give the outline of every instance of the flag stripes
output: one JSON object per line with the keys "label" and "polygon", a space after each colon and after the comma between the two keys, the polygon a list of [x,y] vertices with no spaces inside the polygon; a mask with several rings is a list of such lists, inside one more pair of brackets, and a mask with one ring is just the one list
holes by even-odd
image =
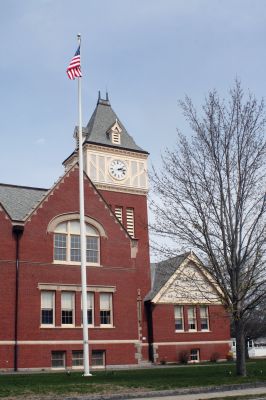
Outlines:
{"label": "flag stripes", "polygon": [[69,79],[73,80],[77,77],[82,77],[80,59],[80,46],[79,46],[74,56],[71,60],[66,72],[69,78]]}

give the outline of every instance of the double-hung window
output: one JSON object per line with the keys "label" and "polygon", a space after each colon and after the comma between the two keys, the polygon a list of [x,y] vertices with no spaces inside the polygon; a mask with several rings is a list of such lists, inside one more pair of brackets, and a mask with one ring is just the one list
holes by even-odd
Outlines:
{"label": "double-hung window", "polygon": [[54,324],[54,295],[55,295],[53,291],[42,291],[41,294],[41,325],[53,326]]}
{"label": "double-hung window", "polygon": [[103,326],[112,326],[113,324],[113,317],[112,298],[112,294],[110,293],[100,293],[100,325]]}
{"label": "double-hung window", "polygon": [[184,325],[183,310],[183,306],[177,305],[179,306],[175,306],[174,313],[175,311],[175,330],[178,331],[184,331]]}
{"label": "double-hung window", "polygon": [[[80,231],[80,224],[78,220],[72,220],[60,223],[56,227],[54,231],[54,260],[56,261],[72,263],[80,263],[81,258]],[[92,264],[99,265],[100,261],[99,253],[99,232],[92,226],[86,223],[86,262]]]}
{"label": "double-hung window", "polygon": [[[94,293],[90,292],[87,292],[87,317],[88,325],[94,326]],[[81,301],[81,305],[82,307],[82,303]]]}
{"label": "double-hung window", "polygon": [[78,350],[76,351],[72,351],[72,367],[75,368],[83,367],[83,352],[82,350]]}
{"label": "double-hung window", "polygon": [[208,307],[206,306],[200,306],[200,318],[201,330],[204,331],[208,331],[209,329],[209,324]]}
{"label": "double-hung window", "polygon": [[74,317],[75,297],[75,293],[73,292],[62,292],[61,295],[61,321],[62,325],[66,326],[70,325],[74,325]]}
{"label": "double-hung window", "polygon": [[196,307],[194,306],[189,306],[188,309],[188,325],[189,331],[197,331],[196,311]]}

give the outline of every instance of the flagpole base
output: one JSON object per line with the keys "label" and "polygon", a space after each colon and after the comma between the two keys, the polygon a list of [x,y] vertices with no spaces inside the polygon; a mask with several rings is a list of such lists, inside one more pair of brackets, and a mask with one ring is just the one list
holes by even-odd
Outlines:
{"label": "flagpole base", "polygon": [[94,376],[90,373],[84,373],[82,376],[86,377],[90,376]]}

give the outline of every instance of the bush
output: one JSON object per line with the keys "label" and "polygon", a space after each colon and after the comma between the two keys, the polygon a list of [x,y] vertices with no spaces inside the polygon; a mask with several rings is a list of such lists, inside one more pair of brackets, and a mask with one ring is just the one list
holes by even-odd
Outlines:
{"label": "bush", "polygon": [[187,364],[189,360],[189,352],[184,350],[185,351],[180,351],[179,356],[179,362],[183,364]]}
{"label": "bush", "polygon": [[231,351],[229,351],[226,357],[227,361],[233,361],[233,352]]}
{"label": "bush", "polygon": [[217,352],[213,352],[210,359],[211,362],[217,362],[220,358],[220,353]]}

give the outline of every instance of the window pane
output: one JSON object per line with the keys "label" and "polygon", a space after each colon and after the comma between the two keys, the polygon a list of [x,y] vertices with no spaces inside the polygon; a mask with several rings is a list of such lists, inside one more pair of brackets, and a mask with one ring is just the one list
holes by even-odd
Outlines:
{"label": "window pane", "polygon": [[61,295],[61,310],[62,324],[73,324],[74,322],[74,317],[73,319],[74,313],[74,294],[71,292],[63,292]]}
{"label": "window pane", "polygon": [[83,366],[83,351],[72,351],[72,366]]}
{"label": "window pane", "polygon": [[111,294],[107,293],[101,293],[100,296],[100,309],[103,310],[108,310],[110,309],[111,299]]}
{"label": "window pane", "polygon": [[53,323],[53,309],[42,309],[41,314],[41,324],[47,324],[52,325]]}
{"label": "window pane", "polygon": [[54,305],[54,292],[50,291],[45,291],[41,292],[41,324],[47,324],[52,325],[53,323],[53,317],[54,311],[53,313]]}
{"label": "window pane", "polygon": [[61,351],[52,351],[51,361],[52,363],[52,368],[64,368],[65,366],[65,352]]}
{"label": "window pane", "polygon": [[196,311],[195,307],[189,307],[188,310],[188,321],[189,329],[191,330],[195,330],[197,329],[196,322]]}
{"label": "window pane", "polygon": [[46,308],[51,309],[53,308],[54,292],[52,291],[42,291],[41,294],[41,307],[42,309]]}
{"label": "window pane", "polygon": [[112,324],[112,294],[108,293],[101,293],[100,296],[100,321],[101,325],[108,325]]}
{"label": "window pane", "polygon": [[201,326],[201,330],[207,330],[209,329],[208,312],[208,307],[206,306],[200,306],[200,312]]}
{"label": "window pane", "polygon": [[106,324],[110,325],[111,323],[111,312],[109,311],[100,311],[100,322],[102,325]]}
{"label": "window pane", "polygon": [[86,235],[95,236],[99,236],[99,233],[98,232],[93,226],[86,224]]}
{"label": "window pane", "polygon": [[55,230],[55,232],[62,233],[67,233],[67,222],[63,222],[59,224],[58,224]]}
{"label": "window pane", "polygon": [[192,349],[190,353],[190,360],[193,361],[198,361],[199,359],[199,350],[197,349]]}
{"label": "window pane", "polygon": [[54,236],[54,259],[57,260],[61,260],[65,261],[66,259],[66,235],[64,234],[60,234],[56,233]]}
{"label": "window pane", "polygon": [[183,322],[183,307],[181,306],[175,306],[175,330],[182,330],[184,329]]}
{"label": "window pane", "polygon": [[77,220],[73,220],[69,222],[70,224],[70,232],[73,234],[80,235],[80,222]]}
{"label": "window pane", "polygon": [[[93,310],[94,298],[94,294],[91,292],[87,292],[87,317],[88,323],[89,325],[93,325]],[[81,309],[82,307],[82,298],[81,300]]]}
{"label": "window pane", "polygon": [[91,359],[92,366],[104,366],[105,364],[105,351],[101,351],[93,350],[92,353],[92,361]]}
{"label": "window pane", "polygon": [[98,237],[88,237],[86,238],[87,256],[87,262],[98,263],[99,261],[99,241]]}
{"label": "window pane", "polygon": [[71,261],[75,261],[80,262],[81,258],[80,241],[80,236],[75,235],[71,235],[71,242],[70,257]]}

